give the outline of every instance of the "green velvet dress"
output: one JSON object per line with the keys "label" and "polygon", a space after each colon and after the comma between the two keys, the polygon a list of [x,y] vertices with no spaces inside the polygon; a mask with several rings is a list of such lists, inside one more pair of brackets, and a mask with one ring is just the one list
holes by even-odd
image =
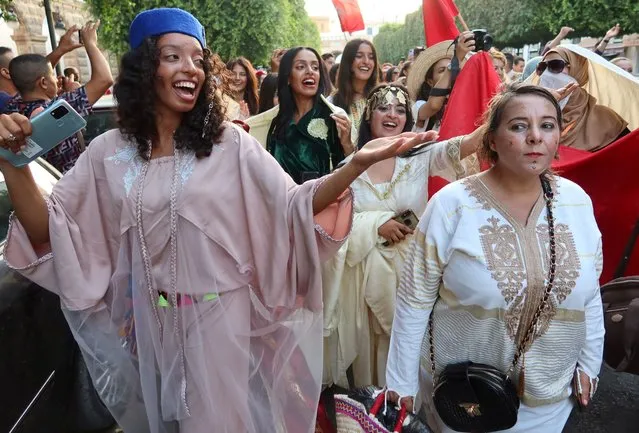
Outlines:
{"label": "green velvet dress", "polygon": [[291,121],[286,130],[284,140],[277,139],[274,120],[269,131],[267,142],[267,149],[296,183],[300,184],[307,180],[320,177],[329,174],[345,157],[339,138],[336,125],[330,116],[333,111],[321,100],[307,114],[303,116],[297,124]]}

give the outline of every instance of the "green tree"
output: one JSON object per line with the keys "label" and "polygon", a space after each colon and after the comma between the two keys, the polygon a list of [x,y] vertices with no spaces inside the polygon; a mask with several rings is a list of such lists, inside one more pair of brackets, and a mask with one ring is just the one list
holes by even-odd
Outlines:
{"label": "green tree", "polygon": [[16,21],[17,19],[15,12],[15,8],[13,0],[0,0],[0,18],[6,21]]}
{"label": "green tree", "polygon": [[[620,24],[624,33],[639,32],[639,1],[633,0],[456,0],[457,5],[466,22],[470,28],[485,28],[493,35],[496,47],[519,47],[531,43],[544,43],[554,38],[562,26],[569,26],[575,29],[571,37],[601,36],[616,23]],[[417,12],[407,15],[404,25],[384,25],[374,40],[381,61],[398,62],[400,57],[405,56],[408,50],[417,46],[424,45],[424,31],[421,7]]]}
{"label": "green tree", "polygon": [[461,0],[456,0],[459,9],[470,28],[487,28],[494,37],[497,46],[520,47],[528,43],[546,42],[554,38],[562,26],[570,26],[576,30],[570,37],[603,36],[607,30],[615,24],[620,23],[625,34],[639,31],[639,2],[634,0]]}
{"label": "green tree", "polygon": [[380,62],[388,62],[397,64],[402,57],[406,57],[409,50],[425,44],[424,26],[423,21],[422,8],[406,16],[404,24],[386,24],[381,27],[379,32],[375,37],[373,41],[376,47]]}
{"label": "green tree", "polygon": [[556,34],[562,26],[569,26],[575,29],[574,37],[582,36],[603,37],[606,31],[617,23],[621,25],[622,33],[626,34],[639,32],[639,0],[617,0],[613,1],[597,0],[556,0],[547,2],[543,18],[543,22]]}
{"label": "green tree", "polygon": [[486,28],[494,38],[496,46],[501,47],[507,46],[516,47],[522,46],[527,43],[535,43],[549,40],[553,38],[552,30],[543,20],[549,4],[555,2],[548,0],[457,0],[456,3],[466,22],[470,28]]}
{"label": "green tree", "polygon": [[272,50],[276,48],[303,44],[318,48],[320,44],[319,32],[306,13],[303,0],[86,0],[92,14],[102,20],[101,41],[110,50],[120,54],[128,49],[128,29],[133,19],[140,11],[158,7],[180,7],[194,14],[202,23],[205,28],[207,41],[210,48],[224,59],[244,55],[256,64],[268,64]]}

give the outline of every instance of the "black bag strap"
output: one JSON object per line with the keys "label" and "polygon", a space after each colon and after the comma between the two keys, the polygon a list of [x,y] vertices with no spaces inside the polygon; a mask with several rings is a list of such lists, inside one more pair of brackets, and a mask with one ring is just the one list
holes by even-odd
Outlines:
{"label": "black bag strap", "polygon": [[614,274],[613,279],[619,278],[624,276],[631,256],[635,246],[636,242],[639,237],[639,219],[638,219],[631,234],[621,259],[619,264]]}
{"label": "black bag strap", "polygon": [[429,96],[438,97],[448,96],[451,92],[450,88],[445,89],[439,88],[432,88],[430,92]]}

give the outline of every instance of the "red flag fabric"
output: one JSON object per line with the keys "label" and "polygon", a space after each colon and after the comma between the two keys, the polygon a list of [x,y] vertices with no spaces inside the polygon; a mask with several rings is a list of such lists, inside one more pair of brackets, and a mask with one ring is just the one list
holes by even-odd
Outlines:
{"label": "red flag fabric", "polygon": [[352,32],[365,29],[364,21],[358,4],[357,0],[332,0],[333,3],[337,11],[342,31],[352,33]]}
{"label": "red flag fabric", "polygon": [[[454,137],[471,133],[481,124],[482,117],[492,97],[498,92],[501,82],[493,66],[491,57],[485,52],[480,52],[469,58],[458,76],[448,101],[439,132],[439,139],[444,140]],[[435,177],[429,177],[428,189],[430,197],[448,183],[443,178]]]}
{"label": "red flag fabric", "polygon": [[439,132],[439,137],[443,140],[473,132],[481,123],[482,117],[491,99],[498,91],[501,85],[500,79],[494,69],[491,57],[487,52],[479,52],[469,58],[457,77],[451,94],[449,98]]}
{"label": "red flag fabric", "polygon": [[[562,147],[560,151],[560,159],[553,166],[560,175],[579,184],[591,197],[597,222],[602,235],[603,245],[604,267],[600,282],[604,284],[612,279],[615,271],[621,260],[633,228],[639,217],[639,178],[636,173],[636,166],[639,159],[639,129],[638,129],[601,150],[593,153]],[[632,252],[626,274],[628,276],[639,275],[639,243]]]}
{"label": "red flag fabric", "polygon": [[455,18],[459,12],[453,0],[423,0],[423,13],[426,42],[427,46],[431,46],[442,41],[454,39],[460,34],[455,24]]}

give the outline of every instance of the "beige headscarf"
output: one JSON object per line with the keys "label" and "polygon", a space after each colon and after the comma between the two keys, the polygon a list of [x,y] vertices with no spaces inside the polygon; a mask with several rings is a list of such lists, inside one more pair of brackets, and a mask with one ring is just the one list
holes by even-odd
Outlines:
{"label": "beige headscarf", "polygon": [[563,145],[589,151],[596,151],[613,142],[622,132],[628,124],[622,117],[613,110],[597,103],[597,99],[584,89],[589,80],[588,63],[587,59],[570,50],[560,46],[548,51],[544,57],[544,61],[550,53],[556,53],[570,65],[570,74],[582,86],[571,94],[568,102],[562,111],[564,124],[564,129],[561,139]]}

